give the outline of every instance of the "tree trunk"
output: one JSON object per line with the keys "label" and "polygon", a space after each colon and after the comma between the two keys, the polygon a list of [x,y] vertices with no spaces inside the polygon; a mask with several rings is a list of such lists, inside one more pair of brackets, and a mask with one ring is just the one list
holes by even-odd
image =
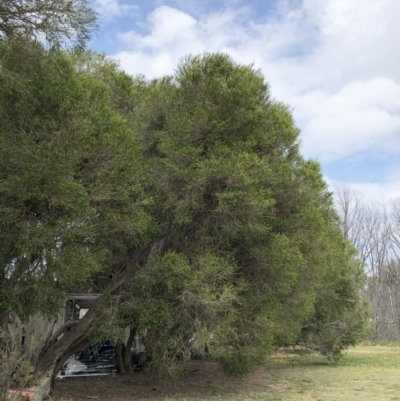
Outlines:
{"label": "tree trunk", "polygon": [[123,348],[122,349],[122,356],[123,364],[125,371],[127,374],[132,372],[131,354],[131,350],[135,337],[136,333],[136,329],[133,325],[132,327],[131,325],[130,332],[127,342]]}
{"label": "tree trunk", "polygon": [[0,310],[0,331],[1,331],[5,333],[7,331],[9,319],[9,314],[8,310]]}
{"label": "tree trunk", "polygon": [[9,336],[8,327],[9,315],[8,311],[2,310],[0,310],[0,354],[4,356],[8,353],[7,348],[8,350],[8,334]]}
{"label": "tree trunk", "polygon": [[90,345],[90,341],[87,340],[87,335],[94,319],[93,314],[87,318],[74,322],[69,322],[62,327],[53,335],[45,343],[35,362],[35,374],[39,376],[50,373],[53,380],[58,372],[69,357],[89,345]]}
{"label": "tree trunk", "polygon": [[91,344],[90,340],[84,339],[81,340],[81,341],[75,344],[75,346],[69,348],[60,356],[56,362],[55,366],[52,371],[51,376],[51,388],[53,388],[55,379],[58,373],[62,368],[64,364],[71,356],[72,355],[84,349],[90,345],[92,345]]}
{"label": "tree trunk", "polygon": [[127,373],[126,372],[124,366],[122,354],[122,351],[124,344],[120,342],[118,343],[117,344],[115,350],[116,365],[117,371],[118,373],[123,375]]}
{"label": "tree trunk", "polygon": [[57,375],[58,371],[70,356],[91,344],[87,340],[88,334],[96,317],[101,313],[102,303],[103,299],[111,294],[122,285],[128,276],[128,271],[124,268],[120,273],[115,275],[107,290],[97,299],[92,307],[81,320],[68,322],[54,333],[45,343],[35,362],[35,374],[39,376],[50,372],[53,378]]}
{"label": "tree trunk", "polygon": [[[70,356],[91,344],[88,340],[88,335],[96,318],[101,314],[101,310],[103,306],[103,300],[112,295],[123,285],[125,281],[136,273],[138,266],[145,265],[150,256],[162,253],[166,247],[167,243],[167,236],[163,234],[162,238],[155,242],[151,247],[135,252],[120,263],[120,270],[113,276],[112,280],[101,296],[95,301],[93,306],[81,320],[67,323],[63,326],[47,340],[39,354],[34,364],[35,370],[35,374],[39,376],[50,372],[53,381],[58,372]],[[122,352],[119,366],[124,367]]]}

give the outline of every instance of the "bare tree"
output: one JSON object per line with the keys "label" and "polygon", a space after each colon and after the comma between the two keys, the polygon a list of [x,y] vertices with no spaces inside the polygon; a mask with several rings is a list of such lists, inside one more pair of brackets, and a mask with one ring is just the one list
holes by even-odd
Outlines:
{"label": "bare tree", "polygon": [[374,312],[374,326],[373,337],[377,339],[400,339],[400,210],[400,198],[392,202],[392,207],[389,211],[383,203],[365,201],[359,193],[347,185],[334,185],[336,206],[341,219],[341,224],[344,236],[357,248],[360,261],[363,265],[367,276],[367,280],[363,295],[370,301]]}
{"label": "bare tree", "polygon": [[374,276],[379,274],[379,267],[388,262],[390,237],[391,237],[391,227],[386,208],[384,205],[376,202],[366,202],[362,197],[360,193],[354,190],[345,184],[337,184],[334,186],[335,192],[335,203],[341,219],[342,230],[345,237],[358,249],[360,261],[364,264],[367,274]]}
{"label": "bare tree", "polygon": [[400,261],[400,197],[395,199],[391,201],[392,210],[391,208],[392,228],[391,236],[392,242],[393,252],[394,256],[399,263]]}

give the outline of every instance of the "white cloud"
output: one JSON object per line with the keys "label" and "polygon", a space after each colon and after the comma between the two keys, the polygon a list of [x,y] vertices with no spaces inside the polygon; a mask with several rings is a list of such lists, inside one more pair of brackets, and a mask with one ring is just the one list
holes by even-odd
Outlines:
{"label": "white cloud", "polygon": [[309,61],[316,70],[325,70],[332,77],[332,72],[336,72],[338,83],[351,79],[365,79],[377,74],[400,80],[400,72],[398,68],[400,57],[398,50],[400,34],[400,25],[397,17],[400,13],[400,2],[393,0],[368,1],[360,0],[329,0],[325,1],[315,0],[303,0],[303,10],[318,31],[319,44]]}
{"label": "white cloud", "polygon": [[306,153],[317,156],[323,162],[331,162],[341,157],[345,157],[357,152],[368,150],[372,152],[399,152],[399,148],[393,148],[392,143],[398,139],[400,131],[400,85],[393,81],[385,78],[374,78],[368,81],[357,81],[347,84],[338,92],[331,95],[321,91],[314,91],[294,99],[296,107],[295,116],[303,127],[303,140]]}
{"label": "white cloud", "polygon": [[123,3],[121,3],[117,0],[96,0],[95,7],[96,11],[105,19],[110,19],[116,17],[120,17],[124,15],[132,15],[136,14],[140,7],[136,5],[130,5]]}
{"label": "white cloud", "polygon": [[[192,35],[188,38],[187,34],[191,33],[197,22],[194,18],[178,10],[166,6],[162,6],[151,13],[148,17],[148,21],[152,29],[151,34],[143,37],[132,31],[124,33],[118,34],[118,38],[129,48],[144,50],[153,50],[160,52],[166,49],[169,49],[171,44],[178,44],[182,42],[182,39],[190,43],[196,38]],[[182,33],[187,33],[183,39],[182,37]]]}
{"label": "white cloud", "polygon": [[[254,62],[257,68],[261,68],[271,87],[272,95],[294,107],[295,120],[302,130],[303,149],[306,155],[319,159],[323,164],[333,162],[355,154],[381,152],[400,155],[400,25],[397,20],[400,13],[400,0],[382,0],[374,2],[362,0],[302,0],[296,8],[288,1],[281,0],[276,13],[256,22],[251,20],[248,8],[228,8],[223,11],[205,14],[200,12],[194,16],[169,6],[160,6],[147,16],[148,33],[144,35],[133,30],[119,34],[118,38],[125,50],[113,56],[121,61],[121,67],[132,74],[143,73],[149,78],[172,73],[180,58],[188,54],[219,51],[229,53],[235,60],[248,64]],[[394,181],[379,188],[387,193],[397,193],[398,184]],[[360,184],[371,192],[380,190],[371,184]]]}
{"label": "white cloud", "polygon": [[378,202],[383,204],[389,206],[392,200],[400,197],[400,180],[391,181],[386,183],[372,183],[344,182],[340,182],[327,180],[330,186],[332,191],[334,191],[332,184],[345,184],[350,186],[354,190],[361,195],[364,200],[371,202]]}
{"label": "white cloud", "polygon": [[233,11],[228,9],[224,12],[211,15],[197,20],[183,12],[168,6],[161,6],[148,15],[147,19],[150,33],[143,36],[134,31],[120,33],[116,36],[127,49],[113,56],[120,61],[121,67],[132,74],[143,73],[150,78],[172,73],[181,58],[186,55],[202,53],[206,51],[213,52],[219,51],[226,52],[232,52],[236,44],[241,43],[248,37],[246,31],[236,24],[235,20],[240,10]]}

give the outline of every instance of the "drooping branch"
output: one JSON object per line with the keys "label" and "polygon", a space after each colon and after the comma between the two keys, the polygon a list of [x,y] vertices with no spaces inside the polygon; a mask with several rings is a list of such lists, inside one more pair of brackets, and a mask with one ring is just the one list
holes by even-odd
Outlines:
{"label": "drooping branch", "polygon": [[4,36],[13,41],[20,36],[33,37],[40,40],[45,39],[55,44],[62,45],[69,42],[82,47],[86,41],[90,39],[91,32],[97,29],[96,14],[88,5],[87,0],[38,0],[34,1],[28,0],[0,0],[0,37]]}

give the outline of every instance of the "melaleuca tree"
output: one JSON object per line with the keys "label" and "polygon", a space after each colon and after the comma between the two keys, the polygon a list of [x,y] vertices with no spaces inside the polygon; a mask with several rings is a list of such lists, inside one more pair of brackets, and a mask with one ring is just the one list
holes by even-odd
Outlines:
{"label": "melaleuca tree", "polygon": [[[345,328],[347,337],[336,331],[331,338],[341,339],[340,347],[350,345],[363,326],[363,314],[359,313],[358,272],[348,245],[342,237],[331,197],[323,180],[317,163],[305,160],[299,152],[298,132],[288,107],[272,99],[262,74],[251,67],[237,64],[226,55],[214,54],[188,58],[182,61],[174,75],[149,82],[142,78],[132,80],[95,56],[86,54],[83,59],[73,61],[79,76],[108,89],[108,105],[129,125],[132,138],[139,138],[143,168],[138,177],[146,199],[151,199],[151,230],[131,241],[124,234],[108,236],[108,229],[103,230],[99,237],[111,240],[115,264],[108,270],[113,276],[95,276],[103,295],[81,321],[66,326],[55,334],[65,333],[59,342],[54,335],[43,348],[37,370],[58,369],[67,358],[97,336],[112,336],[115,341],[123,343],[123,327],[130,324],[133,330],[147,330],[146,346],[154,368],[160,368],[169,375],[176,375],[192,348],[210,354],[220,361],[227,373],[244,374],[255,364],[262,362],[274,347],[299,343],[316,344],[321,337],[318,330],[305,337],[305,333],[311,325],[325,328],[350,316],[359,317],[357,330]],[[134,162],[141,158],[127,146],[128,153]],[[138,213],[137,220],[147,222],[145,215]],[[125,211],[124,205],[116,201],[115,207]],[[127,173],[137,167],[117,170]],[[104,176],[98,184],[108,181]],[[115,189],[122,184],[116,180]]]}
{"label": "melaleuca tree", "polygon": [[[245,373],[253,365],[264,360],[274,346],[283,346],[306,341],[303,337],[307,327],[318,326],[306,346],[314,346],[328,355],[356,342],[363,330],[365,313],[359,301],[358,290],[361,280],[348,245],[341,235],[335,210],[317,163],[303,159],[299,152],[298,131],[287,107],[271,99],[268,88],[261,73],[249,67],[234,63],[228,56],[217,54],[186,58],[179,66],[175,75],[147,83],[139,80],[137,84],[140,101],[136,101],[133,121],[151,177],[146,188],[154,197],[154,216],[159,225],[157,252],[125,287],[126,300],[121,309],[125,322],[131,318],[137,326],[148,329],[147,345],[154,364],[166,368],[167,373],[174,374],[177,364],[189,356],[189,348],[206,349],[223,364],[226,371],[235,374]],[[321,330],[341,321],[326,347],[316,346],[326,331]],[[345,325],[350,317],[355,325]]]}
{"label": "melaleuca tree", "polygon": [[38,57],[28,63],[21,61],[19,52],[12,48],[5,52],[1,64],[21,78],[16,81],[4,76],[0,77],[0,286],[0,324],[4,329],[10,315],[16,315],[23,320],[39,312],[49,317],[58,312],[65,293],[78,288],[105,269],[109,271],[126,251],[146,241],[149,218],[144,210],[147,200],[139,181],[142,171],[138,144],[122,115],[114,109],[110,87],[104,82],[78,70],[71,56],[58,50],[46,51],[37,43],[31,42]]}
{"label": "melaleuca tree", "polygon": [[[313,313],[303,324],[300,333],[293,342],[289,342],[285,339],[278,339],[278,345],[291,345],[303,347],[320,352],[325,355],[336,358],[340,356],[342,350],[357,343],[367,335],[368,329],[369,305],[359,297],[365,282],[365,276],[355,248],[343,237],[340,220],[332,205],[332,197],[326,190],[326,185],[321,176],[318,164],[309,160],[304,165],[300,174],[288,183],[287,193],[284,210],[288,218],[281,220],[286,232],[299,247],[307,262],[306,280],[302,285],[313,285]],[[294,190],[300,187],[301,191]],[[308,275],[313,272],[312,276]]]}
{"label": "melaleuca tree", "polygon": [[96,12],[90,7],[90,3],[86,0],[0,0],[0,78],[11,80],[17,83],[21,78],[15,69],[8,69],[7,63],[3,63],[3,58],[8,58],[7,53],[11,51],[18,52],[21,62],[27,65],[39,63],[42,55],[37,46],[31,46],[35,42],[39,43],[47,48],[58,48],[83,50],[98,27]]}

